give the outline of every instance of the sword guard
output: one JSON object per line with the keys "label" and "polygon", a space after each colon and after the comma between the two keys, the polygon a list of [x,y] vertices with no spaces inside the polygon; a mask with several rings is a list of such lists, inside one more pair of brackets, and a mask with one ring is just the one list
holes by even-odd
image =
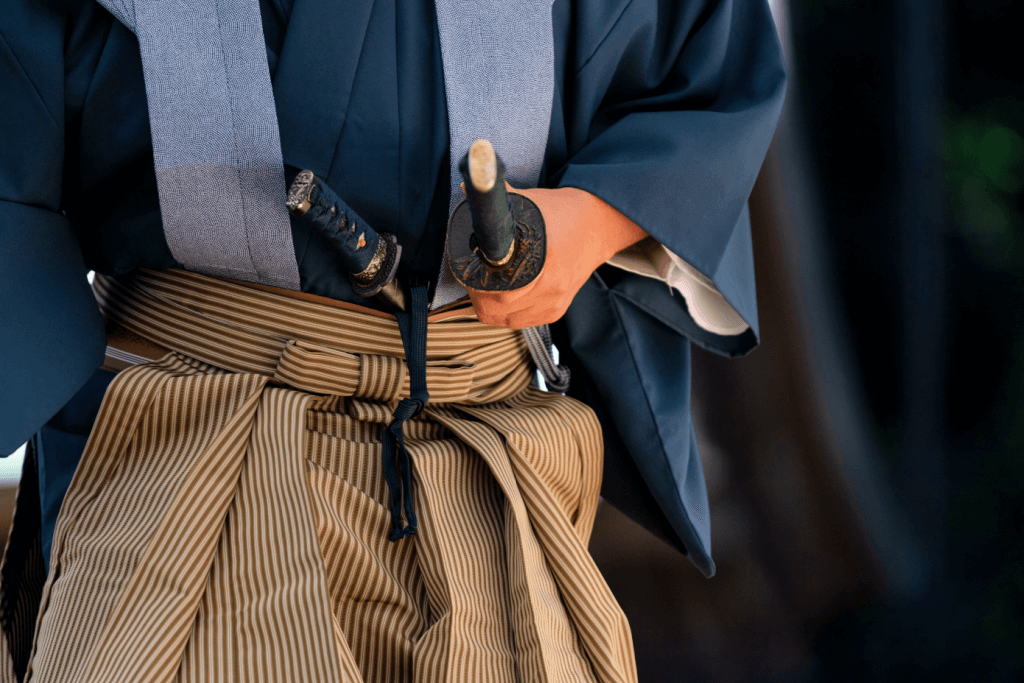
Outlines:
{"label": "sword guard", "polygon": [[393,280],[397,271],[401,257],[402,247],[398,243],[395,235],[385,232],[380,232],[377,249],[368,266],[360,273],[350,273],[349,278],[353,291],[356,295],[367,298],[374,296]]}
{"label": "sword guard", "polygon": [[543,215],[534,202],[521,194],[509,193],[515,218],[513,248],[510,256],[501,265],[495,265],[481,254],[473,228],[473,220],[468,200],[464,200],[457,205],[449,221],[447,245],[449,264],[455,279],[466,288],[482,291],[511,291],[527,286],[539,276],[543,268],[546,252],[546,231]]}

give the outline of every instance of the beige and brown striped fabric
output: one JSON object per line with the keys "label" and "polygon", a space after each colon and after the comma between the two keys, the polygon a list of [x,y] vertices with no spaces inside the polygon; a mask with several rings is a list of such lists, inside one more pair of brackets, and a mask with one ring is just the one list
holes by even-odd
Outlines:
{"label": "beige and brown striped fabric", "polygon": [[600,430],[590,410],[570,398],[534,389],[521,334],[479,324],[468,307],[433,314],[428,325],[427,378],[431,401],[422,415],[405,423],[406,444],[413,461],[418,534],[397,543],[388,542],[387,492],[380,466],[380,432],[409,386],[399,331],[393,317],[175,270],[97,281],[97,295],[110,323],[171,351],[160,359],[123,370],[111,385],[58,519],[27,678],[37,682],[120,683],[130,681],[493,682],[636,681],[629,625],[586,550],[597,503],[602,461]]}

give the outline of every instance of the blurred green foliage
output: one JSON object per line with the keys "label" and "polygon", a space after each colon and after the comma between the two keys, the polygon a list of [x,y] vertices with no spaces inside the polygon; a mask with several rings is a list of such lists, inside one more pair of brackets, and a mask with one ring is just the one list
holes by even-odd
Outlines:
{"label": "blurred green foliage", "polygon": [[[1024,119],[1024,105],[1016,100],[994,100],[968,111],[947,115],[945,142],[947,213],[949,224],[970,248],[969,258],[991,273],[983,276],[986,284],[960,303],[987,312],[988,321],[972,319],[975,326],[960,333],[982,339],[990,335],[1009,337],[995,397],[974,395],[968,399],[987,403],[991,408],[975,427],[961,434],[960,451],[972,461],[960,471],[949,519],[953,546],[962,554],[967,592],[978,591],[974,599],[978,629],[962,635],[958,642],[960,651],[989,656],[1007,671],[1024,667],[1024,437],[1024,316],[1019,313],[1024,294]],[[990,338],[989,343],[971,347],[975,374],[1000,367],[980,364],[977,356],[1003,340]],[[990,680],[1004,680],[994,674]]]}
{"label": "blurred green foliage", "polygon": [[1006,119],[1014,118],[998,111],[947,116],[945,146],[947,213],[950,224],[962,234],[984,264],[995,269],[1014,271],[1024,268],[1024,217],[1021,210],[1021,194],[1024,189],[1024,141],[1019,128]]}

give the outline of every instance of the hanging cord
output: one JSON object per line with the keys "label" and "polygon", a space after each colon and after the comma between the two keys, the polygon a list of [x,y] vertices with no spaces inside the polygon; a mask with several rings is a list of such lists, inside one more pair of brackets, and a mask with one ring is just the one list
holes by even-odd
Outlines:
{"label": "hanging cord", "polygon": [[551,391],[565,394],[570,385],[570,372],[567,366],[555,364],[552,354],[552,340],[549,326],[545,324],[540,326],[524,328],[522,333],[535,364],[542,375],[547,388]]}
{"label": "hanging cord", "polygon": [[[402,338],[410,380],[410,397],[400,401],[382,436],[382,469],[390,494],[390,510],[393,528],[388,540],[393,542],[415,534],[417,529],[417,519],[413,508],[411,459],[404,443],[403,426],[405,421],[418,415],[429,402],[426,380],[426,357],[428,305],[426,285],[415,285],[410,288],[410,303],[408,310],[395,312]],[[401,515],[403,498],[407,525],[402,528]]]}

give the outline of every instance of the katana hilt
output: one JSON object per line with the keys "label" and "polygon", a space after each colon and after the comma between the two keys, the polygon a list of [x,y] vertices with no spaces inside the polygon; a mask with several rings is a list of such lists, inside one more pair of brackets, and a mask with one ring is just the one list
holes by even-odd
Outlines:
{"label": "katana hilt", "polygon": [[479,254],[491,267],[501,267],[509,261],[513,254],[515,238],[515,216],[505,184],[505,167],[488,140],[477,140],[460,161],[459,168],[464,180],[465,190],[473,223],[474,235]]}
{"label": "katana hilt", "polygon": [[507,191],[504,178],[505,167],[488,140],[477,140],[460,162],[459,169],[464,179],[467,198],[456,207],[449,221],[447,242],[450,267],[456,279],[467,288],[485,291],[508,291],[525,287],[539,276],[545,260],[546,240],[544,220],[539,208],[525,196]]}
{"label": "katana hilt", "polygon": [[394,235],[387,233],[377,233],[350,208],[324,181],[309,170],[303,170],[298,174],[288,190],[287,207],[292,214],[301,218],[330,242],[340,255],[346,267],[353,290],[358,296],[369,297],[376,295],[393,281],[401,256],[401,248]]}

